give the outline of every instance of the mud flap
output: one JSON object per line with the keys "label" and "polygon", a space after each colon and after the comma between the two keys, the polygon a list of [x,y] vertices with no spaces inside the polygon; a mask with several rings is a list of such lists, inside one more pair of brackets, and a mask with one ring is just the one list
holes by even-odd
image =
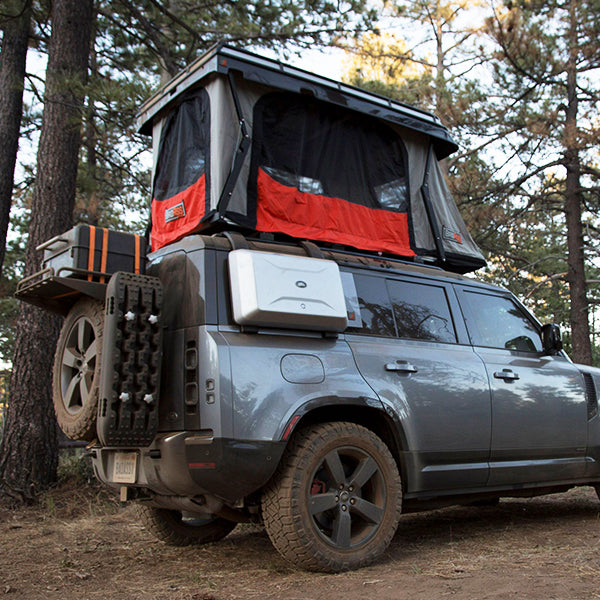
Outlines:
{"label": "mud flap", "polygon": [[121,272],[117,272],[110,278],[106,294],[104,344],[101,371],[99,411],[97,425],[97,431],[100,442],[106,446],[149,446],[157,433],[162,347],[161,308],[162,304],[162,287],[158,278]]}

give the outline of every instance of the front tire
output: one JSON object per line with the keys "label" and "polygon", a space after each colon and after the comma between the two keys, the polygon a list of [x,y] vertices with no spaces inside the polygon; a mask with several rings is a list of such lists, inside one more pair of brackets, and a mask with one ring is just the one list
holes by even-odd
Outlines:
{"label": "front tire", "polygon": [[137,513],[144,526],[158,539],[169,545],[178,546],[200,545],[218,541],[226,536],[236,527],[236,523],[219,517],[194,517],[187,518],[179,511],[137,504]]}
{"label": "front tire", "polygon": [[286,451],[275,476],[263,493],[262,512],[266,530],[273,544],[283,557],[295,565],[311,570],[336,572],[358,568],[369,564],[385,551],[397,528],[401,510],[402,488],[397,466],[387,446],[371,431],[357,424],[346,422],[336,422],[311,426],[297,433]]}
{"label": "front tire", "polygon": [[63,432],[71,439],[91,441],[96,437],[96,425],[104,323],[104,305],[99,301],[86,298],[76,303],[65,318],[58,341],[54,359],[53,374],[53,402],[58,423]]}

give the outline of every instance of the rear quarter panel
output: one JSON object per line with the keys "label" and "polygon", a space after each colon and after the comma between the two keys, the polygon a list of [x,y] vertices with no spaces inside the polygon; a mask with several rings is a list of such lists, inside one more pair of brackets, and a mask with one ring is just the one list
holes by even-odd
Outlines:
{"label": "rear quarter panel", "polygon": [[321,336],[272,334],[228,332],[221,330],[222,337],[229,344],[231,367],[231,392],[233,404],[233,436],[237,439],[267,440],[280,439],[289,420],[305,405],[322,399],[325,404],[361,398],[375,400],[376,396],[357,371],[351,350],[343,339],[328,339]]}

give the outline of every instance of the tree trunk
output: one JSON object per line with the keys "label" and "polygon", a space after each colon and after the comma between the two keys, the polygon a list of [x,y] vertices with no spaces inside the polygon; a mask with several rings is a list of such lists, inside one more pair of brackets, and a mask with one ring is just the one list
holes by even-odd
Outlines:
{"label": "tree trunk", "polygon": [[[446,110],[446,97],[447,93],[446,86],[446,75],[445,54],[443,42],[443,22],[439,2],[437,2],[431,17],[434,28],[436,44],[435,94],[435,115],[446,125],[448,125]],[[447,157],[439,162],[440,168],[447,178],[449,170],[449,163]]]}
{"label": "tree trunk", "polygon": [[[98,226],[100,214],[100,198],[98,180],[97,155],[96,116],[96,112],[94,98],[88,94],[87,103],[85,109],[85,133],[83,143],[86,161],[82,165],[86,178],[87,194],[86,205],[80,207],[82,213],[85,212],[87,219],[87,223],[94,226]],[[94,43],[92,40],[90,53],[89,68],[89,72],[91,80],[98,80],[97,57],[93,47]],[[92,39],[95,40],[95,28],[92,32]]]}
{"label": "tree trunk", "polygon": [[583,231],[581,219],[582,191],[580,179],[581,175],[577,119],[578,107],[577,84],[577,63],[578,53],[576,0],[571,0],[569,7],[569,57],[567,65],[567,102],[564,143],[564,163],[567,170],[565,196],[565,206],[567,233],[568,265],[568,279],[570,298],[570,320],[572,335],[573,358],[575,362],[588,365],[592,365],[592,356],[588,315],[587,287],[584,262]]}
{"label": "tree trunk", "polygon": [[19,0],[8,3],[7,9],[11,17],[6,17],[2,27],[3,32],[2,45],[0,56],[0,139],[2,143],[0,147],[0,278],[2,273],[10,211],[20,127],[22,115],[24,82],[31,16],[30,0]]}
{"label": "tree trunk", "polygon": [[[49,46],[43,119],[37,158],[37,166],[26,255],[25,276],[39,270],[41,254],[35,250],[37,245],[69,228],[72,224],[78,157],[81,140],[80,133],[92,20],[93,0],[54,0],[52,10],[52,33]],[[15,351],[4,435],[0,445],[0,493],[6,498],[21,502],[33,501],[36,492],[55,481],[58,457],[57,428],[52,405],[52,361],[60,324],[58,318],[40,309],[22,303],[17,321]]]}

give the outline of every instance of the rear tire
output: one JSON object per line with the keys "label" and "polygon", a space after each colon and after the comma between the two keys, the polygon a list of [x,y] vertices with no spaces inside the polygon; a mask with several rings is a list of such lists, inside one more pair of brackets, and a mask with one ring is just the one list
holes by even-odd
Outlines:
{"label": "rear tire", "polygon": [[104,322],[104,306],[101,301],[85,298],[75,304],[65,319],[58,341],[54,359],[53,374],[53,399],[56,417],[61,430],[71,439],[91,441],[96,438],[96,427]]}
{"label": "rear tire", "polygon": [[262,512],[266,530],[273,544],[281,555],[296,566],[319,571],[336,572],[358,568],[369,564],[385,551],[396,531],[401,511],[402,489],[397,466],[387,446],[371,431],[357,424],[346,422],[336,422],[311,426],[297,432],[282,459],[276,474],[263,493]]}
{"label": "rear tire", "polygon": [[137,512],[143,525],[158,539],[172,546],[179,546],[200,545],[218,541],[226,536],[236,527],[236,523],[219,517],[201,517],[185,518],[180,511],[166,509],[137,504]]}

